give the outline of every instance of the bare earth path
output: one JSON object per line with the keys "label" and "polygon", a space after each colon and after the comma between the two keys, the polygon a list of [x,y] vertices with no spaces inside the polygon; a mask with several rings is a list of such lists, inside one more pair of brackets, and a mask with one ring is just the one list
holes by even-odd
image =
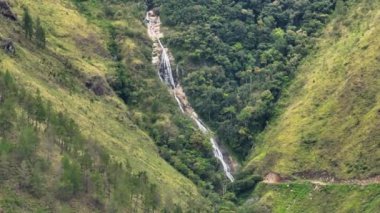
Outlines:
{"label": "bare earth path", "polygon": [[340,180],[336,180],[332,178],[327,180],[309,179],[289,180],[284,180],[276,182],[271,181],[267,180],[264,180],[263,183],[270,184],[288,183],[305,182],[309,182],[315,185],[325,186],[326,185],[357,185],[364,186],[374,184],[380,184],[380,175],[374,177],[365,179],[360,179]]}

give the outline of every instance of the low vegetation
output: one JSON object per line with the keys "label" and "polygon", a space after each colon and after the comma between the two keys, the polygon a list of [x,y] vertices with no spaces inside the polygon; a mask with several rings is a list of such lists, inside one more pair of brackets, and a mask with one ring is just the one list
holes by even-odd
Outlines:
{"label": "low vegetation", "polygon": [[259,184],[252,197],[244,203],[240,209],[240,212],[258,212],[262,213],[269,212],[290,212],[294,213],[313,212],[334,212],[338,213],[353,212],[364,212],[368,213],[377,212],[380,210],[380,187],[375,184],[366,186],[350,185],[329,185],[325,186],[315,185],[308,183],[298,182],[300,183],[283,184],[269,185],[263,184]]}

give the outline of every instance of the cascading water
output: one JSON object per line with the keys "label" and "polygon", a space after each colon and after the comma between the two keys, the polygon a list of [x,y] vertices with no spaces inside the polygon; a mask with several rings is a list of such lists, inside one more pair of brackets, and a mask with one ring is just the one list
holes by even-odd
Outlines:
{"label": "cascading water", "polygon": [[[202,133],[207,135],[211,134],[210,130],[204,125],[202,121],[194,111],[187,101],[186,95],[184,93],[180,85],[176,84],[171,67],[170,58],[166,49],[159,38],[163,35],[159,31],[160,22],[159,17],[155,16],[153,12],[149,11],[146,16],[146,21],[148,25],[148,33],[155,43],[155,44],[160,50],[160,58],[158,55],[153,57],[153,63],[158,65],[159,68],[158,71],[159,78],[168,85],[182,113],[186,114],[193,119]],[[231,173],[231,169],[230,165],[226,162],[225,158],[215,138],[211,136],[210,141],[212,145],[214,156],[221,162],[224,171],[228,179],[232,182],[234,181],[234,177]]]}
{"label": "cascading water", "polygon": [[174,80],[174,79],[171,66],[169,57],[166,50],[159,39],[157,39],[159,44],[160,44],[161,49],[162,49],[160,66],[160,70],[162,70],[162,72],[159,72],[164,74],[163,79],[162,77],[160,78],[165,80],[165,81],[172,89],[176,87]]}
{"label": "cascading water", "polygon": [[[230,166],[225,162],[224,157],[222,153],[218,144],[217,143],[215,138],[211,136],[210,141],[212,145],[214,155],[221,163],[223,167],[223,169],[228,179],[232,182],[234,181],[234,178],[231,172]],[[202,121],[198,118],[196,114],[194,113],[191,117],[196,123],[201,131],[205,134],[209,134],[209,130],[203,125]]]}

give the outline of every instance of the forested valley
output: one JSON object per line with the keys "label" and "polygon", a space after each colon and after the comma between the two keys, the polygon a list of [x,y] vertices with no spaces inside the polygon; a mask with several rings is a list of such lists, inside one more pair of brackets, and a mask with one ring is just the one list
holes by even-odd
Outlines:
{"label": "forested valley", "polygon": [[257,134],[263,130],[269,120],[275,113],[274,106],[280,96],[282,90],[293,77],[296,69],[301,60],[307,55],[325,23],[329,20],[329,16],[335,9],[337,13],[344,13],[347,4],[341,0],[337,1],[329,0],[316,1],[312,0],[302,1],[292,0],[278,1],[264,0],[242,1],[158,1],[154,2],[160,6],[160,13],[164,24],[172,28],[166,39],[168,44],[172,48],[180,66],[180,77],[194,107],[200,114],[216,131],[218,135],[234,152],[240,159],[244,159],[254,145]]}
{"label": "forested valley", "polygon": [[380,78],[379,74],[380,60],[380,0],[42,0],[0,0],[0,212],[176,212],[303,212],[379,212],[380,200]]}

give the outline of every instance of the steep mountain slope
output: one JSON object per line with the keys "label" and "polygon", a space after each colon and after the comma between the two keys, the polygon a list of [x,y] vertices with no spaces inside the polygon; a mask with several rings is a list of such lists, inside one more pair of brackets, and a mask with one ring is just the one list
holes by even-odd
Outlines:
{"label": "steep mountain slope", "polygon": [[278,173],[282,178],[274,176],[259,184],[242,206],[241,212],[252,212],[252,208],[258,212],[380,212],[380,187],[379,183],[380,165],[380,69],[380,41],[379,37],[380,1],[363,0],[355,2],[347,11],[343,10],[336,14],[334,19],[329,23],[317,43],[317,48],[303,61],[295,78],[280,99],[276,117],[259,137],[259,142],[252,152],[244,170],[249,173],[259,174],[264,176],[271,172]]}
{"label": "steep mountain slope", "polygon": [[[4,2],[0,1],[0,212],[104,212],[237,212],[236,204],[242,204],[239,210],[249,212],[379,212],[380,200],[379,174],[380,138],[380,37],[380,0],[251,0],[200,1],[192,0],[111,0],[9,0],[11,10],[17,14],[17,19]],[[168,37],[162,41],[169,46],[178,60],[176,75],[181,81],[194,107],[240,160],[247,159],[235,182],[229,183],[212,154],[212,148],[206,135],[202,135],[193,122],[181,113],[175,101],[158,78],[156,70],[151,63],[152,45],[143,22],[146,9],[153,9],[153,2],[162,8],[161,12]],[[38,28],[38,17],[47,35],[46,48],[38,47],[39,38],[25,36],[28,23],[23,18],[28,10],[34,21],[34,28]],[[277,177],[280,183],[270,184],[266,181],[256,184],[269,172],[279,173],[284,179]],[[318,30],[331,19],[321,36]]]}
{"label": "steep mountain slope", "polygon": [[[27,6],[33,18],[39,17],[47,33],[47,49],[38,49],[33,42],[25,38],[19,22],[11,21],[0,15],[0,38],[12,40],[16,50],[15,55],[0,51],[0,68],[2,72],[8,71],[16,81],[18,85],[24,87],[29,94],[33,94],[38,90],[41,98],[45,101],[49,101],[56,112],[61,112],[69,118],[73,119],[82,135],[90,141],[96,141],[97,146],[110,155],[112,161],[121,163],[125,165],[129,164],[135,174],[142,170],[147,173],[150,182],[156,185],[161,196],[160,207],[174,208],[173,205],[178,205],[184,208],[191,206],[203,206],[204,200],[193,183],[181,174],[160,157],[157,148],[150,137],[136,126],[131,120],[128,108],[113,92],[107,82],[108,74],[113,74],[113,59],[108,50],[109,35],[107,26],[102,26],[102,23],[91,23],[80,13],[72,2],[64,0],[46,1],[16,0],[10,2],[12,10],[19,15],[21,21],[22,8]],[[144,16],[144,8],[142,3],[130,2],[115,6],[121,8],[115,16],[114,26],[129,32],[125,37],[119,38],[123,45],[122,52],[129,59],[125,61],[133,71],[148,72],[155,76],[154,70],[150,67],[150,43],[147,37],[143,23],[137,19]],[[20,189],[15,181],[8,190],[0,190],[1,208],[11,211],[35,211],[36,202],[41,206],[47,206],[60,212],[67,203],[56,200],[49,192],[43,195],[43,199],[35,200]],[[49,141],[45,140],[37,150],[40,156],[44,157],[48,155],[54,156],[50,160],[54,172],[48,176],[49,182],[57,181],[62,171],[61,159],[65,153],[59,150],[56,144],[52,152],[44,148]],[[78,202],[81,196],[76,196],[67,204],[76,212],[80,211],[88,212],[91,205],[85,202]],[[99,2],[93,0],[94,10],[90,12],[101,17],[105,12],[95,7]],[[14,199],[12,204],[8,204],[7,194],[12,192]],[[152,82],[158,90],[165,91],[159,84]],[[26,203],[18,206],[17,202]]]}
{"label": "steep mountain slope", "polygon": [[178,64],[179,69],[178,75],[193,107],[205,122],[213,129],[220,139],[238,159],[244,160],[255,143],[255,136],[262,131],[273,114],[273,106],[277,102],[283,88],[293,76],[298,65],[313,44],[312,40],[318,35],[320,30],[329,19],[329,15],[335,8],[335,0],[275,0],[256,0],[252,1],[238,0],[210,1],[182,0],[156,0],[156,6],[160,8],[161,17],[164,25],[169,27],[165,42],[172,50]]}
{"label": "steep mountain slope", "polygon": [[311,178],[335,177],[339,179],[366,178],[380,174],[380,60],[380,28],[378,24],[380,20],[380,1],[362,1],[354,5],[346,15],[339,14],[327,27],[323,35],[319,40],[317,48],[303,63],[300,67],[296,78],[284,94],[281,100],[278,115],[260,137],[261,143],[256,146],[246,167],[248,169],[264,175],[270,171],[277,172],[285,176],[292,175]]}

